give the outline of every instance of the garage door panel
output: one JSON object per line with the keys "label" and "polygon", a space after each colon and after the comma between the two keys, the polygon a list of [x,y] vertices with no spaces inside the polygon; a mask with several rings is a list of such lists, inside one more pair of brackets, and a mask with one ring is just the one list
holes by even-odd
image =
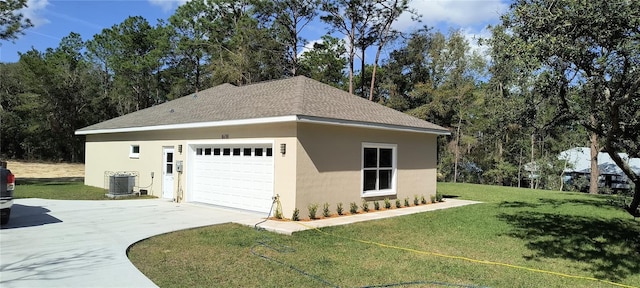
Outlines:
{"label": "garage door panel", "polygon": [[[227,145],[203,145],[195,145],[192,150],[191,182],[189,186],[190,200],[199,202],[263,212],[268,212],[270,208],[273,194],[273,156],[267,156],[266,150],[272,145],[260,144],[248,144],[239,146]],[[223,155],[225,151],[229,151],[229,155]],[[220,151],[219,155],[215,155],[216,151]],[[240,155],[233,155],[239,151]],[[255,154],[262,154],[260,157]],[[207,156],[207,151],[211,151]],[[201,151],[199,155],[197,151]]]}

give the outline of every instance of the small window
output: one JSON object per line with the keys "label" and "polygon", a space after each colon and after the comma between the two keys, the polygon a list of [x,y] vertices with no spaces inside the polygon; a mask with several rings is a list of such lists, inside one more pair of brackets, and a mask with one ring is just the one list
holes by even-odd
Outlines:
{"label": "small window", "polygon": [[231,154],[231,149],[229,148],[223,148],[223,155],[228,156]]}
{"label": "small window", "polygon": [[131,145],[130,148],[130,152],[129,157],[132,158],[139,158],[140,150],[140,146],[138,145]]}
{"label": "small window", "polygon": [[272,148],[267,148],[266,151],[266,156],[271,157],[272,155]]}
{"label": "small window", "polygon": [[217,156],[221,154],[221,149],[219,148],[214,148],[213,151],[213,155],[216,155]]}
{"label": "small window", "polygon": [[241,151],[241,149],[239,148],[233,148],[233,155],[235,156],[239,156]]}
{"label": "small window", "polygon": [[263,148],[255,148],[255,151],[254,149],[255,156],[263,156]]}
{"label": "small window", "polygon": [[204,155],[211,155],[212,149],[210,148],[205,148],[204,151]]}
{"label": "small window", "polygon": [[251,156],[251,150],[253,149],[249,148],[244,148],[243,151],[243,155],[246,156]]}
{"label": "small window", "polygon": [[196,151],[196,155],[202,155],[203,153],[203,149],[201,148],[197,148]]}

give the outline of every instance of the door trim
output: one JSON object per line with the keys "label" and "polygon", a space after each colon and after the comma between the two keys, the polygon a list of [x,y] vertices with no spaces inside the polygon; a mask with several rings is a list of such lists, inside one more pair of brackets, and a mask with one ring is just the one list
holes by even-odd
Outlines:
{"label": "door trim", "polygon": [[[162,190],[161,198],[168,199],[174,199],[175,193],[174,189],[175,173],[175,151],[174,146],[163,146],[162,149],[162,173],[161,177],[162,185],[161,184]],[[168,161],[167,154],[171,152],[171,162]],[[169,175],[167,172],[169,168],[171,170]],[[170,189],[170,193],[168,193],[168,189]]]}

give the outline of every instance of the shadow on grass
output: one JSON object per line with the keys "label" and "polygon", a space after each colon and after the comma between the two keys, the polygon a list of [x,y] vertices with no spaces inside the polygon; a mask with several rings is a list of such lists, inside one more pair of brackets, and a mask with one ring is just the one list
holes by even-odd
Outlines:
{"label": "shadow on grass", "polygon": [[607,208],[616,209],[616,205],[615,207],[610,200],[602,198],[586,199],[556,199],[540,198],[539,201],[540,203],[552,206],[553,208],[557,208],[561,206],[566,204],[575,205],[582,205],[591,206],[599,208]]}
{"label": "shadow on grass", "polygon": [[67,177],[45,178],[16,178],[16,185],[29,185],[33,184],[56,185],[65,185],[71,182],[84,182],[84,177]]}
{"label": "shadow on grass", "polygon": [[515,229],[508,235],[527,241],[526,247],[533,251],[532,255],[525,258],[532,260],[539,258],[560,258],[588,264],[586,269],[596,277],[613,281],[619,281],[640,272],[640,223],[630,219],[601,219],[589,217],[527,211],[526,213],[510,214],[505,213],[498,215],[498,218],[512,225]]}
{"label": "shadow on grass", "polygon": [[519,201],[504,201],[498,204],[499,209],[500,208],[536,208],[543,204],[541,204]]}

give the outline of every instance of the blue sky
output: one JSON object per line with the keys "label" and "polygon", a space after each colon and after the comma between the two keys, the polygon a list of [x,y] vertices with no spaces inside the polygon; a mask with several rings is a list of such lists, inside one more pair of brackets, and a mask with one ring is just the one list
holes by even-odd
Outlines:
{"label": "blue sky", "polygon": [[[28,8],[20,11],[33,22],[34,27],[29,29],[15,41],[0,41],[0,62],[10,63],[18,61],[19,57],[18,53],[29,51],[32,47],[40,51],[57,47],[62,38],[72,32],[79,33],[84,40],[88,40],[105,28],[109,28],[120,23],[130,16],[142,16],[155,25],[157,19],[166,19],[171,16],[177,7],[187,0],[28,0]],[[409,31],[418,26],[427,25],[446,32],[450,29],[461,29],[470,41],[475,37],[489,35],[485,29],[487,25],[497,23],[500,14],[508,9],[508,1],[502,0],[412,0],[411,5],[422,17],[422,23],[414,22],[406,15],[396,23],[396,28],[405,31]],[[310,43],[318,39],[327,32],[325,25],[318,20],[305,29],[305,37]]]}

